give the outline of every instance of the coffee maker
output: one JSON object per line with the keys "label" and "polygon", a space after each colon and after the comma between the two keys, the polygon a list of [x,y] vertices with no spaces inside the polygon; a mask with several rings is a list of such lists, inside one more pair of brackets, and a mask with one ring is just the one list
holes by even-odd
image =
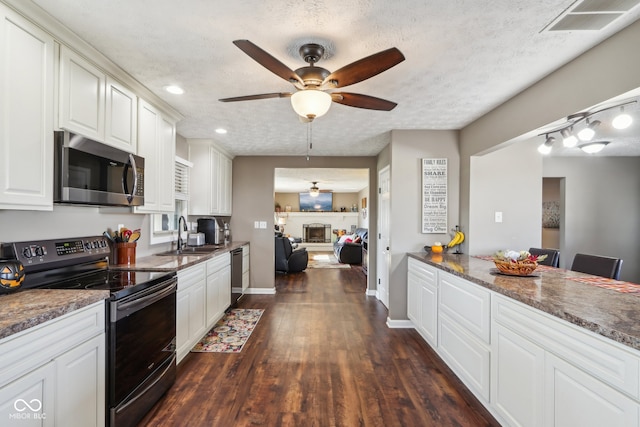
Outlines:
{"label": "coffee maker", "polygon": [[197,221],[198,232],[204,233],[205,237],[205,244],[214,244],[219,245],[225,243],[225,224],[221,218],[210,217],[212,218],[199,218]]}

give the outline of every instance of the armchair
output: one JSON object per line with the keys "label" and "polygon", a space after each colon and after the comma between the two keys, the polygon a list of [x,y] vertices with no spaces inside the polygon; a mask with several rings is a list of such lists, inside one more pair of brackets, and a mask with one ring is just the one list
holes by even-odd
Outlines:
{"label": "armchair", "polygon": [[305,248],[293,250],[290,240],[287,237],[277,236],[275,238],[275,270],[278,272],[283,272],[287,273],[292,272],[300,272],[306,269],[308,264],[308,253]]}

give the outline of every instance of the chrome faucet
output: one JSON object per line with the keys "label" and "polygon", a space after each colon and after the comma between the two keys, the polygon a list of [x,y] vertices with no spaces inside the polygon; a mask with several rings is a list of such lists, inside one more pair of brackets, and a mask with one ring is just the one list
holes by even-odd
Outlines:
{"label": "chrome faucet", "polygon": [[[178,222],[178,229],[177,250],[180,251],[183,249],[184,243],[181,234],[182,231],[188,231],[187,227],[186,220],[184,216],[180,216]],[[181,230],[180,225],[182,221],[183,226]]]}

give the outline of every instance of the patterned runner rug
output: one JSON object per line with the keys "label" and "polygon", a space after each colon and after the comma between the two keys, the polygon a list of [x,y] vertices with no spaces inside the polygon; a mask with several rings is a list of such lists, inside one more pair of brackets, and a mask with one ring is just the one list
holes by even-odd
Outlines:
{"label": "patterned runner rug", "polygon": [[263,309],[232,309],[220,320],[216,324],[205,336],[200,342],[193,347],[192,352],[205,352],[238,353],[241,351],[261,317],[264,311]]}
{"label": "patterned runner rug", "polygon": [[337,259],[333,253],[311,252],[309,254],[308,268],[335,268],[339,269],[342,268],[344,269],[352,267],[348,264],[339,263]]}

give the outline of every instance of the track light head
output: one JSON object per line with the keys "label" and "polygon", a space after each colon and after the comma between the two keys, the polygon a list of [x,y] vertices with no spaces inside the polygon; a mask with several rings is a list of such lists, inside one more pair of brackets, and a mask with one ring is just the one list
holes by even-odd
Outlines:
{"label": "track light head", "polygon": [[576,146],[576,145],[578,141],[577,137],[573,134],[573,127],[569,127],[571,128],[566,128],[560,131],[563,138],[563,146],[569,148]]}
{"label": "track light head", "polygon": [[587,126],[578,133],[578,138],[583,141],[591,141],[595,135],[595,132],[601,123],[599,120],[594,120],[593,122],[589,122],[589,121],[588,117],[586,120],[587,122]]}
{"label": "track light head", "polygon": [[552,151],[552,147],[555,141],[555,138],[551,136],[546,135],[546,139],[545,142],[538,147],[538,151],[542,154],[546,155],[550,153]]}
{"label": "track light head", "polygon": [[613,127],[620,130],[628,128],[632,123],[633,121],[632,117],[628,114],[624,112],[624,107],[622,106],[619,114],[613,119],[612,124]]}

